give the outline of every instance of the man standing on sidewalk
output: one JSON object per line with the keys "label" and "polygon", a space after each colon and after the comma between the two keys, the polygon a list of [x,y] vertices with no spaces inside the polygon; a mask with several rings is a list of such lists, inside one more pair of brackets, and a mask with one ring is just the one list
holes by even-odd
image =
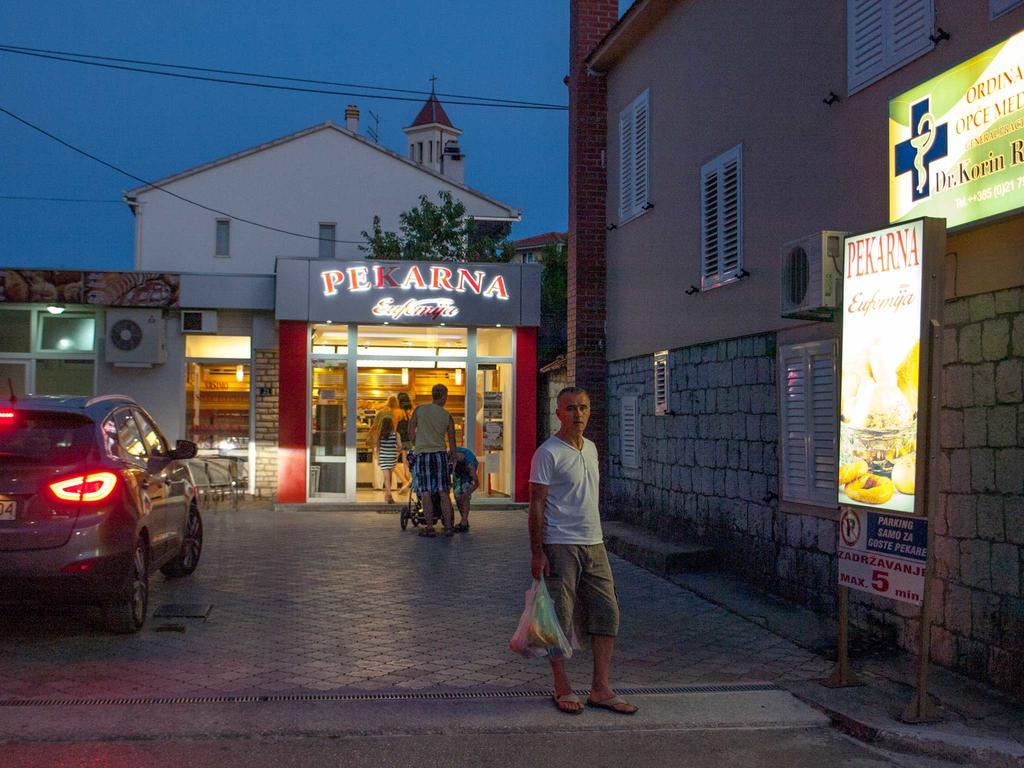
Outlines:
{"label": "man standing on sidewalk", "polygon": [[442,384],[435,384],[432,389],[432,403],[418,406],[409,420],[409,438],[414,443],[416,488],[422,500],[426,524],[419,534],[428,537],[434,537],[434,523],[433,494],[437,493],[440,498],[441,514],[446,536],[453,535],[453,512],[450,498],[451,472],[456,444],[453,418],[444,407],[447,399],[448,389]]}
{"label": "man standing on sidewalk", "polygon": [[[575,626],[580,640],[590,637],[593,654],[592,687],[586,704],[622,714],[635,714],[637,707],[616,695],[609,683],[611,659],[619,623],[619,610],[611,571],[604,545],[599,513],[599,463],[595,443],[582,436],[590,415],[590,401],[586,390],[566,386],[558,395],[556,413],[560,423],[560,430],[540,446],[533,456],[530,478],[529,532],[532,556],[531,569],[534,580],[544,575],[562,627],[569,638]],[[554,701],[560,711],[572,714],[582,713],[583,704],[574,693],[566,671],[564,658],[550,658],[555,688]]]}

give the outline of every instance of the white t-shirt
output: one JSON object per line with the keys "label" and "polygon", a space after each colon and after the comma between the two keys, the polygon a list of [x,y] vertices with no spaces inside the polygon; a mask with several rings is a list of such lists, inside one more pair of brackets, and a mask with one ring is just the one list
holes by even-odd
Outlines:
{"label": "white t-shirt", "polygon": [[539,447],[534,454],[531,465],[530,482],[548,486],[544,514],[544,543],[590,545],[602,543],[603,539],[599,513],[599,462],[595,444],[584,437],[581,451],[556,436],[552,436]]}

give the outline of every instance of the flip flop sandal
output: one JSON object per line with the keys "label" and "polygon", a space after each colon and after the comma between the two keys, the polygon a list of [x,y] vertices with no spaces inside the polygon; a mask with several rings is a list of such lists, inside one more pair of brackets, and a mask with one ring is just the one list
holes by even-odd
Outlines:
{"label": "flip flop sandal", "polygon": [[639,708],[616,695],[607,699],[601,701],[587,700],[586,705],[597,708],[606,709],[617,714],[628,715],[634,715]]}
{"label": "flip flop sandal", "polygon": [[[574,694],[566,694],[559,696],[553,696],[552,699],[559,712],[570,715],[577,715],[582,714],[584,708],[578,696]],[[563,704],[573,704],[573,703],[581,705],[578,708],[572,709],[563,708]]]}

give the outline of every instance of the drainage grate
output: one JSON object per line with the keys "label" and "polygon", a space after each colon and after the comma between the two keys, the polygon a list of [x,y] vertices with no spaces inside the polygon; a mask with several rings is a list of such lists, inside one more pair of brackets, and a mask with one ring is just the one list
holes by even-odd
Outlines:
{"label": "drainage grate", "polygon": [[212,609],[212,605],[206,604],[165,604],[158,607],[152,615],[156,618],[206,618]]}
{"label": "drainage grate", "polygon": [[[457,692],[363,693],[341,694],[293,694],[163,697],[42,699],[0,700],[0,707],[73,706],[209,704],[317,702],[448,700],[527,698],[546,698],[551,696],[551,690],[534,689],[530,690],[513,690]],[[782,690],[772,683],[738,683],[727,684],[616,688],[621,695],[655,695],[750,692]],[[590,690],[579,690],[577,694],[588,695]]]}

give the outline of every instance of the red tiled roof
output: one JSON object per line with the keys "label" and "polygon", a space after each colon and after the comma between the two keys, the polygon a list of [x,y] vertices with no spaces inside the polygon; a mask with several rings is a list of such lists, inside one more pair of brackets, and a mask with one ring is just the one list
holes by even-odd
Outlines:
{"label": "red tiled roof", "polygon": [[443,107],[437,99],[433,92],[425,103],[415,119],[409,127],[415,127],[420,125],[439,124],[450,128],[454,128]]}
{"label": "red tiled roof", "polygon": [[536,235],[514,241],[513,245],[516,250],[522,250],[534,247],[541,246],[554,242],[564,242],[567,238],[567,233],[550,231],[546,233]]}

